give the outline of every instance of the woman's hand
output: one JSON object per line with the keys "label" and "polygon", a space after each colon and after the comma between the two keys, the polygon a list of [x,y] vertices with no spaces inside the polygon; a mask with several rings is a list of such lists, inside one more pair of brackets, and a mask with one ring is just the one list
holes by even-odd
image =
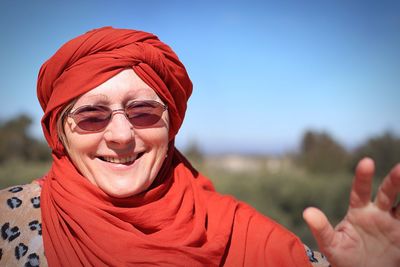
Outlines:
{"label": "woman's hand", "polygon": [[385,178],[380,186],[374,201],[371,201],[372,181],[375,167],[373,161],[367,157],[359,162],[357,166],[350,196],[350,203],[348,211],[344,219],[334,228],[331,225],[324,214],[319,210],[315,208],[309,208],[304,211],[303,216],[310,228],[318,244],[319,248],[327,257],[332,266],[343,267],[367,266],[380,267],[400,266],[400,205],[395,202],[400,191],[400,164],[397,164]]}

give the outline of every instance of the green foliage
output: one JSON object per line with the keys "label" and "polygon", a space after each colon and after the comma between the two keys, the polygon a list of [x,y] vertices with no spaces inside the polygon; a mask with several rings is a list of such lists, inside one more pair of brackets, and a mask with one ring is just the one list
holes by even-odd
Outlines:
{"label": "green foliage", "polygon": [[353,151],[346,151],[345,148],[336,141],[327,133],[320,133],[312,131],[307,131],[303,136],[300,152],[297,159],[300,166],[312,173],[328,173],[348,171],[353,171],[359,160],[365,157],[370,157],[375,161],[376,169],[376,174],[382,179],[391,169],[394,165],[400,162],[400,138],[389,132],[386,132],[381,135],[373,137],[368,140]]}
{"label": "green foliage", "polygon": [[23,114],[16,117],[0,123],[0,188],[4,188],[12,185],[28,183],[34,179],[42,176],[49,169],[51,156],[50,150],[47,145],[47,144],[34,138],[29,135],[29,127],[33,120],[28,116]]}
{"label": "green foliage", "polygon": [[352,165],[354,167],[360,159],[366,156],[373,158],[375,161],[376,168],[376,172],[377,176],[383,178],[390,170],[395,164],[400,162],[400,138],[395,136],[391,132],[387,132],[382,135],[370,138],[367,142],[358,148],[355,152],[353,156]]}
{"label": "green foliage", "polygon": [[50,167],[51,162],[38,162],[26,161],[15,159],[17,160],[10,160],[0,165],[0,189],[2,189],[13,185],[17,185],[29,183],[33,180],[42,177],[46,173],[47,173]]}
{"label": "green foliage", "polygon": [[50,151],[47,145],[42,141],[36,140],[29,135],[28,129],[32,122],[31,118],[28,116],[23,114],[4,122],[0,122],[0,164],[13,160],[36,161],[47,161],[51,159],[50,155]]}
{"label": "green foliage", "polygon": [[299,159],[299,164],[311,172],[316,173],[322,172],[323,173],[340,172],[348,169],[349,163],[350,158],[345,148],[336,141],[327,133],[323,132],[307,131],[303,136],[301,144]]}

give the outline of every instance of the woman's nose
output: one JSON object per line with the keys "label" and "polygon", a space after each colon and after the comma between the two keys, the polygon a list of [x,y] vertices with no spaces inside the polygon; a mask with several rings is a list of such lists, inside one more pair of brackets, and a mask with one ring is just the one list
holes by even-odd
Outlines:
{"label": "woman's nose", "polygon": [[118,144],[126,144],[132,142],[134,138],[134,130],[132,125],[129,121],[125,115],[123,111],[119,112],[116,112],[112,115],[111,120],[109,124],[106,129],[104,136],[107,142],[112,142]]}

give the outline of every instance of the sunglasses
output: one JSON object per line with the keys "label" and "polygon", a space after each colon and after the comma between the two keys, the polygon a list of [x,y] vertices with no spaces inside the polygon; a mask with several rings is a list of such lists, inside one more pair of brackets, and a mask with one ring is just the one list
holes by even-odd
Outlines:
{"label": "sunglasses", "polygon": [[133,101],[121,109],[117,109],[113,110],[106,106],[98,105],[86,105],[78,108],[67,115],[72,118],[78,127],[84,131],[93,132],[104,130],[110,122],[113,114],[117,112],[124,113],[126,117],[133,126],[142,127],[149,127],[157,123],[161,118],[164,111],[167,110],[167,106],[156,101],[150,100],[143,101]]}

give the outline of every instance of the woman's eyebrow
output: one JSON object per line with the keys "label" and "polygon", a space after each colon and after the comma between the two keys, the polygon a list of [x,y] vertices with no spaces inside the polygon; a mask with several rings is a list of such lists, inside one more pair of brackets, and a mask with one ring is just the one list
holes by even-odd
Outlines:
{"label": "woman's eyebrow", "polygon": [[129,98],[129,100],[141,100],[146,99],[155,100],[159,99],[158,95],[150,88],[139,88],[132,92],[127,94],[127,98]]}
{"label": "woman's eyebrow", "polygon": [[109,97],[107,95],[103,94],[95,94],[91,95],[83,96],[82,98],[78,99],[78,102],[79,104],[83,102],[90,102],[103,103],[107,103],[109,101]]}

